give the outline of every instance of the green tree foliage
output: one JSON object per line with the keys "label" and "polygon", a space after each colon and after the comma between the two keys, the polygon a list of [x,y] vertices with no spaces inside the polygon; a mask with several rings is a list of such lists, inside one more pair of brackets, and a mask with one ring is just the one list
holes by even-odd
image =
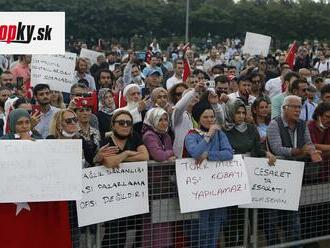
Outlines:
{"label": "green tree foliage", "polygon": [[[2,11],[66,11],[66,35],[80,38],[103,38],[107,39],[123,37],[128,38],[135,36],[160,37],[183,36],[185,28],[185,12],[186,0],[78,0],[14,0],[0,0]],[[190,37],[206,37],[208,33],[221,38],[237,36],[243,36],[246,31],[255,32],[270,35],[277,40],[310,39],[329,39],[330,21],[330,5],[323,1],[315,2],[311,0],[301,0],[297,1],[287,0],[243,0],[239,1],[227,0],[190,0]]]}

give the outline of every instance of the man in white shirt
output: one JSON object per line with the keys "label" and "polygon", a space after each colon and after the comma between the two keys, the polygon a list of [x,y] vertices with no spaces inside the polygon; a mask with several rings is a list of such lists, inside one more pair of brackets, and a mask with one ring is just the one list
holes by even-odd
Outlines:
{"label": "man in white shirt", "polygon": [[166,82],[166,86],[167,90],[169,90],[175,85],[181,82],[182,82],[182,77],[184,68],[184,64],[182,59],[177,59],[174,64],[175,70],[175,72],[173,76],[169,78]]}
{"label": "man in white shirt", "polygon": [[284,77],[290,70],[290,66],[286,63],[282,63],[284,64],[281,64],[281,76],[274,78],[268,80],[265,85],[265,89],[270,99],[275,96],[281,93],[282,93],[282,85]]}
{"label": "man in white shirt", "polygon": [[204,71],[208,73],[209,74],[211,73],[211,69],[216,65],[224,63],[219,59],[217,59],[217,54],[219,54],[219,52],[216,48],[212,48],[210,52],[210,58],[204,62]]}
{"label": "man in white shirt", "polygon": [[238,91],[232,93],[228,95],[229,99],[235,100],[235,99],[239,98],[244,101],[245,105],[250,106],[251,106],[256,98],[255,96],[251,95],[250,95],[252,88],[252,83],[250,77],[247,75],[243,75],[245,76],[241,76],[238,80]]}
{"label": "man in white shirt", "polygon": [[77,82],[82,79],[85,79],[88,83],[87,87],[92,90],[96,90],[96,86],[95,82],[94,77],[87,73],[88,69],[88,64],[85,58],[78,58],[76,66],[75,79]]}

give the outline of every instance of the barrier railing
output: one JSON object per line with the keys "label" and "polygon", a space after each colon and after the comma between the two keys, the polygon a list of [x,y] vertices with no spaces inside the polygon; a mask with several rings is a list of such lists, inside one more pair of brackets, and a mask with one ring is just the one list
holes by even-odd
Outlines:
{"label": "barrier railing", "polygon": [[[148,162],[148,180],[150,213],[128,217],[82,228],[77,228],[77,224],[73,222],[73,247],[109,247],[113,248],[144,247],[174,247],[178,248],[193,247],[300,247],[304,244],[330,239],[330,161],[321,163],[316,164],[310,163],[305,163],[305,169],[299,211],[290,211],[267,209],[241,209],[236,206],[214,210],[209,210],[185,214],[180,214],[180,209],[176,184],[175,164],[171,162],[158,163]],[[76,217],[73,206],[71,212],[72,222]]]}

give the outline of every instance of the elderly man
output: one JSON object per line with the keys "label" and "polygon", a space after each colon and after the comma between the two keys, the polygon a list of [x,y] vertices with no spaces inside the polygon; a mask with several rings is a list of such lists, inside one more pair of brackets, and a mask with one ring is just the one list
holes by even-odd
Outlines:
{"label": "elderly man", "polygon": [[314,163],[322,160],[320,153],[314,146],[311,141],[310,134],[305,122],[299,118],[301,112],[302,106],[302,102],[300,96],[291,95],[286,97],[285,98],[282,107],[282,114],[278,117],[271,121],[267,130],[267,137],[270,148],[274,155],[283,157],[287,159],[302,160],[311,159]]}
{"label": "elderly man", "polygon": [[[283,157],[290,160],[298,160],[318,162],[322,160],[320,151],[316,150],[311,140],[309,130],[304,121],[299,118],[302,106],[302,102],[300,97],[295,95],[289,95],[284,98],[281,116],[277,117],[271,121],[267,130],[267,137],[269,146],[271,151],[274,155]],[[268,210],[264,212],[265,229],[267,240],[267,244],[270,245],[278,244],[279,240],[279,236],[275,227],[278,222],[283,222],[287,223],[287,229],[285,233],[285,242],[301,239],[301,229],[299,212],[279,210]],[[295,246],[294,247],[300,248],[303,246]]]}

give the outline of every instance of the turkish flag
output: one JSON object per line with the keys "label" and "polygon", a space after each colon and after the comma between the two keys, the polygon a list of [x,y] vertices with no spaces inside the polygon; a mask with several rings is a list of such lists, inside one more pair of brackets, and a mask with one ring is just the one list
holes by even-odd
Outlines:
{"label": "turkish flag", "polygon": [[292,71],[293,68],[295,59],[295,55],[297,51],[297,44],[295,40],[292,44],[291,44],[285,59],[285,61],[290,67]]}
{"label": "turkish flag", "polygon": [[0,204],[0,219],[1,223],[0,228],[0,233],[1,237],[0,242],[0,247],[13,248],[46,248],[72,248],[69,219],[68,202],[34,202],[32,203],[8,203]]}
{"label": "turkish flag", "polygon": [[189,60],[185,57],[183,61],[184,63],[183,78],[183,82],[187,82],[186,81],[189,76],[190,74],[191,76],[191,69],[190,65]]}

